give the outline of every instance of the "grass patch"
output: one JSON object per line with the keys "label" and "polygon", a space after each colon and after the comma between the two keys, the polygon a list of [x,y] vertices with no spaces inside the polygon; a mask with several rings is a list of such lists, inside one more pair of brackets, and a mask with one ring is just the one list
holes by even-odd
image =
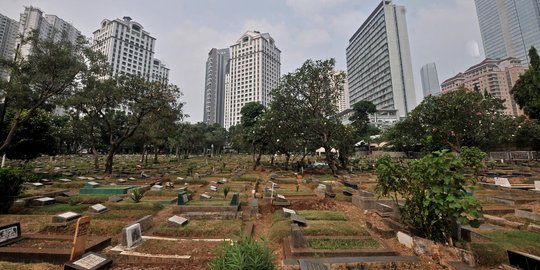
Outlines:
{"label": "grass patch", "polygon": [[[185,205],[194,206],[229,206],[230,204],[230,199],[228,200],[196,200],[190,201]],[[231,197],[233,197],[229,195],[229,199]]]}
{"label": "grass patch", "polygon": [[308,220],[331,220],[346,221],[347,219],[343,213],[341,212],[329,211],[307,210],[301,210],[296,212],[300,215],[304,217]]}
{"label": "grass patch", "polygon": [[231,179],[231,181],[250,182],[254,182],[259,178],[258,176],[248,175],[243,175],[241,176],[233,176]]}
{"label": "grass patch", "polygon": [[507,260],[506,250],[508,249],[520,251],[532,254],[540,257],[540,234],[532,232],[522,231],[496,231],[494,232],[487,232],[483,234],[487,236],[492,240],[492,242],[482,243],[472,243],[471,245],[473,253],[481,265],[492,266],[499,265]]}
{"label": "grass patch", "polygon": [[380,248],[381,244],[377,241],[368,237],[367,239],[309,239],[308,242],[309,247],[316,249],[332,250],[343,249],[357,249],[376,248]]}
{"label": "grass patch", "polygon": [[102,220],[123,220],[134,221],[143,217],[154,213],[154,211],[150,210],[130,210],[126,211],[118,210],[112,210],[105,213],[93,216],[93,219]]}
{"label": "grass patch", "polygon": [[310,190],[301,188],[297,191],[294,189],[277,189],[277,192],[282,195],[286,196],[291,195],[289,196],[300,195],[314,195],[314,193]]}
{"label": "grass patch", "polygon": [[162,224],[156,227],[153,232],[154,235],[172,237],[193,237],[216,238],[228,238],[239,235],[242,228],[242,222],[239,220],[191,220],[184,227],[178,228],[169,227],[164,224]]}
{"label": "grass patch", "polygon": [[290,235],[291,231],[291,227],[290,222],[289,220],[278,220],[280,221],[273,222],[270,228],[269,232],[269,236],[270,240],[275,241],[279,240],[286,237]]}
{"label": "grass patch", "polygon": [[[138,203],[130,202],[119,202],[121,203],[107,204],[108,208],[112,210],[149,210],[157,212],[158,211],[163,209],[164,207],[163,205],[157,202],[142,202]],[[132,199],[127,199],[130,200]]]}
{"label": "grass patch", "polygon": [[85,204],[69,205],[71,204],[53,204],[55,205],[46,206],[39,208],[35,208],[32,212],[36,214],[52,214],[66,212],[70,211],[75,212],[82,212],[88,209],[89,205]]}
{"label": "grass patch", "polygon": [[303,234],[307,236],[369,236],[369,234],[365,228],[358,225],[358,224],[342,221],[311,220],[313,221],[308,222],[308,227],[302,228]]}
{"label": "grass patch", "polygon": [[58,265],[56,265],[45,263],[33,263],[29,264],[25,263],[18,263],[4,262],[0,262],[0,269],[9,270],[45,270],[56,269],[60,269]]}

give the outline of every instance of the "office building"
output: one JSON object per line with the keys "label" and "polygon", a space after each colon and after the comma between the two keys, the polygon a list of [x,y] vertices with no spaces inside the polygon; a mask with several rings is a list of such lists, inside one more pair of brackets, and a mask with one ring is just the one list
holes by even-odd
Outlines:
{"label": "office building", "polygon": [[390,112],[395,110],[395,117],[400,119],[406,116],[416,105],[416,101],[406,19],[405,14],[405,7],[395,5],[386,0],[381,2],[350,39],[346,52],[348,79],[351,106],[358,101],[366,100],[373,102],[378,110],[384,110]]}
{"label": "office building", "polygon": [[267,33],[261,33],[257,31],[247,31],[238,39],[236,43],[230,46],[231,58],[229,62],[229,72],[226,77],[224,127],[228,129],[231,126],[239,124],[241,116],[240,111],[245,104],[251,102],[259,102],[266,107],[271,102],[270,92],[278,83],[280,76],[280,56],[281,52],[277,47],[273,38]]}
{"label": "office building", "polygon": [[429,95],[433,95],[435,96],[440,94],[441,93],[439,80],[438,78],[437,71],[435,63],[429,63],[421,67],[421,76],[422,88],[424,97],[431,96]]}
{"label": "office building", "polygon": [[205,81],[203,122],[210,124],[218,123],[220,126],[224,127],[224,115],[225,93],[225,78],[228,71],[228,65],[230,57],[230,53],[229,48],[219,49],[214,48],[210,50],[206,64],[206,72]]}
{"label": "office building", "polygon": [[93,45],[94,50],[99,51],[105,55],[111,67],[113,75],[122,74],[129,74],[140,75],[151,81],[158,81],[163,82],[165,78],[168,80],[169,69],[165,67],[162,61],[154,58],[156,38],[152,37],[149,32],[145,31],[141,24],[132,20],[131,17],[126,16],[121,19],[110,20],[104,19],[101,23],[101,28],[93,32]]}
{"label": "office building", "polygon": [[350,108],[349,96],[349,92],[347,78],[345,78],[345,81],[343,87],[343,92],[341,93],[340,94],[336,102],[337,106],[338,112],[342,112]]}
{"label": "office building", "polygon": [[529,65],[528,52],[531,46],[540,49],[540,0],[475,0],[476,7],[481,34],[486,58],[495,59],[504,59],[508,57],[516,57],[525,65]]}
{"label": "office building", "polygon": [[459,89],[460,87],[464,87],[471,91],[475,89],[482,92],[486,91],[493,96],[503,99],[505,108],[504,113],[510,115],[517,116],[523,114],[514,100],[510,92],[521,74],[523,74],[526,70],[519,59],[511,57],[502,60],[486,59],[480,63],[471,67],[464,72],[460,72],[455,76],[444,81],[441,85],[443,94]]}
{"label": "office building", "polygon": [[[19,25],[17,21],[10,18],[1,14],[0,15],[0,58],[5,59],[13,59],[16,46],[16,42]],[[9,76],[8,72],[4,68],[0,67],[0,80],[8,80]]]}

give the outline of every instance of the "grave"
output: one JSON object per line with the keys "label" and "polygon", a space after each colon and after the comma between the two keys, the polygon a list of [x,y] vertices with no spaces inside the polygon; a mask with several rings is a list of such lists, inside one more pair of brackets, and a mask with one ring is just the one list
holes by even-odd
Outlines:
{"label": "grave", "polygon": [[41,179],[39,182],[45,185],[52,185],[52,181],[48,179]]}
{"label": "grave", "polygon": [[358,190],[359,189],[358,184],[350,181],[342,180],[341,182],[344,186]]}
{"label": "grave", "polygon": [[540,269],[540,257],[530,254],[522,252],[517,251],[507,250],[508,260],[509,260],[509,264],[513,266],[528,270],[531,269]]}
{"label": "grave", "polygon": [[96,182],[92,181],[88,182],[87,182],[84,187],[87,188],[95,188],[99,186],[100,186],[100,184]]}
{"label": "grave", "polygon": [[94,214],[101,214],[109,211],[109,209],[105,206],[101,204],[96,204],[89,207],[88,212]]}
{"label": "grave", "polygon": [[188,223],[188,219],[178,216],[174,215],[174,216],[169,218],[167,221],[167,225],[171,227],[181,227],[187,224]]}
{"label": "grave", "polygon": [[298,225],[299,224],[291,224],[291,236],[292,246],[295,248],[308,248],[308,243],[304,236],[303,235]]}
{"label": "grave", "polygon": [[80,259],[69,262],[64,265],[64,270],[96,270],[109,269],[112,265],[112,260],[96,253],[91,252],[83,255]]}
{"label": "grave", "polygon": [[540,191],[540,181],[534,181],[534,189],[532,190],[536,191]]}
{"label": "grave", "polygon": [[185,191],[180,191],[178,195],[177,204],[179,205],[183,205],[189,202],[189,197],[187,192]]}
{"label": "grave", "polygon": [[298,260],[300,266],[300,270],[329,270],[330,268],[324,264],[320,262],[317,262],[308,260],[300,259],[302,260]]}
{"label": "grave", "polygon": [[42,187],[45,185],[43,183],[35,182],[30,184],[32,185],[32,186],[37,188],[38,187]]}
{"label": "grave", "polygon": [[90,230],[90,222],[91,218],[88,216],[84,216],[77,220],[72,249],[71,252],[70,260],[75,260],[79,258],[84,253],[86,249],[86,245],[88,237]]}
{"label": "grave", "polygon": [[203,200],[208,200],[212,198],[213,197],[207,194],[201,194],[200,198]]}
{"label": "grave", "polygon": [[272,204],[278,206],[289,206],[290,204],[290,203],[286,198],[285,196],[278,194],[277,195],[275,199],[274,199]]}
{"label": "grave", "polygon": [[72,180],[63,178],[58,180],[61,182],[66,183],[72,182],[70,181]]}
{"label": "grave", "polygon": [[81,215],[77,213],[73,212],[69,211],[71,212],[65,212],[61,214],[56,215],[52,217],[52,224],[50,225],[57,226],[65,226],[70,223],[77,220]]}
{"label": "grave", "polygon": [[296,211],[291,209],[289,209],[284,207],[283,209],[282,207],[283,212],[283,216],[285,217],[289,217],[293,214],[297,215],[296,214]]}
{"label": "grave", "polygon": [[55,203],[55,199],[54,198],[46,197],[40,197],[42,198],[33,199],[31,202],[32,206],[43,206],[50,205]]}
{"label": "grave", "polygon": [[212,185],[212,186],[209,187],[209,190],[215,192],[217,192],[218,188],[217,187]]}
{"label": "grave", "polygon": [[117,180],[117,182],[122,183],[128,182],[126,181],[128,180],[121,178]]}
{"label": "grave", "polygon": [[300,226],[307,226],[307,223],[305,218],[296,214],[292,214],[290,215],[291,219],[291,222],[299,225]]}
{"label": "grave", "polygon": [[16,223],[9,224],[1,226],[0,227],[0,247],[3,246],[8,245],[17,241],[21,240],[21,230],[20,223],[18,222]]}
{"label": "grave", "polygon": [[118,196],[114,195],[116,196],[110,196],[108,200],[110,202],[116,203],[122,201],[123,199],[122,197]]}
{"label": "grave", "polygon": [[136,223],[122,229],[122,234],[121,245],[127,248],[132,248],[138,244],[142,242],[142,236],[141,227],[139,223]]}
{"label": "grave", "polygon": [[347,190],[343,190],[342,193],[346,196],[353,196],[353,193],[351,191]]}
{"label": "grave", "polygon": [[163,186],[159,185],[155,184],[157,185],[153,185],[151,188],[152,191],[159,191],[163,190]]}
{"label": "grave", "polygon": [[86,185],[78,191],[82,195],[120,195],[128,194],[128,191],[132,189],[139,188],[140,186],[117,185],[101,186],[90,186]]}

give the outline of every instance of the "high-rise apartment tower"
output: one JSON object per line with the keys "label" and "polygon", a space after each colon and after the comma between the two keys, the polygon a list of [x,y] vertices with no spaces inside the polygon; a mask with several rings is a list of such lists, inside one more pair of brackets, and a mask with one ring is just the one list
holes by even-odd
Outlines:
{"label": "high-rise apartment tower", "polygon": [[441,92],[440,85],[437,73],[437,71],[435,63],[429,63],[421,67],[421,74],[422,88],[424,97],[426,97],[432,95],[439,95]]}
{"label": "high-rise apartment tower", "polygon": [[226,75],[228,72],[228,67],[230,56],[230,52],[229,48],[221,49],[214,48],[210,50],[206,64],[205,88],[204,97],[204,103],[203,122],[210,124],[218,123],[222,128],[224,125],[224,115],[225,93],[225,83]]}

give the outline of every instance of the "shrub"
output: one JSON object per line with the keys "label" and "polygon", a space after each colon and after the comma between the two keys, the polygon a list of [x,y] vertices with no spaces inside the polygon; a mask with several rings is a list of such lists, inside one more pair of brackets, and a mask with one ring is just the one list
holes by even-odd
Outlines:
{"label": "shrub", "polygon": [[0,213],[7,213],[10,208],[15,200],[17,196],[19,196],[23,188],[22,184],[24,183],[25,179],[25,174],[21,170],[13,168],[0,168]]}
{"label": "shrub", "polygon": [[225,198],[227,198],[228,193],[229,193],[231,188],[229,186],[225,186],[223,189],[223,193]]}
{"label": "shrub", "polygon": [[131,192],[130,197],[135,203],[139,203],[143,197],[144,195],[140,190],[140,189],[136,188],[138,189],[134,189],[132,193]]}
{"label": "shrub", "polygon": [[245,238],[231,245],[229,243],[225,242],[219,247],[218,252],[219,255],[210,261],[208,265],[211,270],[236,270],[246,269],[269,270],[277,269],[275,268],[273,252],[268,247],[266,241],[260,243],[251,238]]}

